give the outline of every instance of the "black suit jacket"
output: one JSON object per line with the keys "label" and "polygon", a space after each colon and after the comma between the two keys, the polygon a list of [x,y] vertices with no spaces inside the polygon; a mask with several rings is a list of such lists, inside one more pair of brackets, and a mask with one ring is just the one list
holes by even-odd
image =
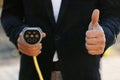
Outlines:
{"label": "black suit jacket", "polygon": [[[100,25],[102,26],[105,33],[106,39],[106,46],[105,50],[111,45],[114,43],[116,37],[119,32],[120,28],[120,0],[62,0],[62,3],[57,23],[55,23],[51,1],[52,0],[4,0],[2,15],[1,19],[3,27],[7,35],[13,43],[17,46],[17,39],[20,33],[24,27],[29,26],[34,27],[38,26],[42,28],[43,31],[47,34],[46,38],[42,40],[43,46],[42,53],[38,57],[39,64],[42,70],[43,75],[45,79],[46,80],[50,80],[51,73],[52,67],[52,61],[53,55],[56,49],[58,51],[58,55],[61,63],[61,68],[63,79],[64,80],[100,80],[99,68],[100,56],[93,56],[88,54],[86,49],[85,46],[85,34],[88,28],[88,26],[91,20],[91,15],[93,10],[97,8],[101,11],[100,18]],[[38,80],[38,78],[33,62],[32,57],[27,56],[23,54],[21,54],[20,76],[19,80]]]}

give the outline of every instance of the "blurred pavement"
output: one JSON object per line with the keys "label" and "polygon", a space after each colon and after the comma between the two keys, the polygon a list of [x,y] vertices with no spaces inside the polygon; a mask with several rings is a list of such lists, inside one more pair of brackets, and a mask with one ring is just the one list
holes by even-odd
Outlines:
{"label": "blurred pavement", "polygon": [[0,62],[0,80],[18,80],[19,68],[19,60],[17,59],[13,59],[11,60],[6,60],[8,61],[4,60],[1,64]]}
{"label": "blurred pavement", "polygon": [[104,57],[101,62],[101,72],[102,80],[120,80],[120,55],[116,56],[111,57],[113,56],[109,57]]}
{"label": "blurred pavement", "polygon": [[[102,80],[120,80],[120,56],[114,56],[112,57],[104,57],[101,62],[101,66],[100,73],[101,71]],[[11,60],[6,60],[8,61],[4,60],[1,64],[0,62],[0,80],[18,80],[19,68],[19,58],[15,58]]]}

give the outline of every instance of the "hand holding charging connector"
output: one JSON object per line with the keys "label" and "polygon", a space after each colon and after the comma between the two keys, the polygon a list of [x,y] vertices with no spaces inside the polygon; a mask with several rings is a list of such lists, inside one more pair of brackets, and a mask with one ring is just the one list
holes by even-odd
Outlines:
{"label": "hand holding charging connector", "polygon": [[36,27],[34,28],[27,27],[25,28],[24,28],[22,32],[21,32],[19,37],[18,40],[18,47],[19,51],[26,55],[31,56],[36,56],[40,54],[41,53],[42,45],[40,42],[42,39],[43,38],[46,36],[44,32],[43,33],[41,29]]}
{"label": "hand holding charging connector", "polygon": [[34,63],[37,71],[38,73],[38,77],[39,75],[40,80],[44,80],[39,66],[38,63],[36,56],[40,54],[41,52],[42,46],[40,42],[42,39],[42,38],[46,36],[46,34],[42,32],[42,31],[39,27],[35,27],[31,28],[32,27],[27,27],[23,29],[22,33],[21,33],[19,38],[18,39],[18,47],[19,51],[20,51],[24,54],[28,55],[29,56],[33,56]]}

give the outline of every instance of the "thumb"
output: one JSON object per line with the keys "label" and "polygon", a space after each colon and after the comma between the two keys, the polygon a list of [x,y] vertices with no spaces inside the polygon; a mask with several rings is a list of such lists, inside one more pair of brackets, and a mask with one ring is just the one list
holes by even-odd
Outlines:
{"label": "thumb", "polygon": [[91,26],[92,28],[97,27],[99,20],[100,11],[97,9],[95,9],[92,14],[91,21]]}
{"label": "thumb", "polygon": [[42,38],[45,38],[46,37],[46,33],[43,32],[42,34]]}

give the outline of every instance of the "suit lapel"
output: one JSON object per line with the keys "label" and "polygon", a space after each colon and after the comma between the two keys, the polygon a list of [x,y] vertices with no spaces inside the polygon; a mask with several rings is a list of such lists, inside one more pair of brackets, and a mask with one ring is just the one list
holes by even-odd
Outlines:
{"label": "suit lapel", "polygon": [[45,2],[45,6],[47,10],[48,15],[52,23],[55,24],[55,21],[53,11],[51,0],[44,0]]}
{"label": "suit lapel", "polygon": [[61,7],[59,13],[57,24],[59,25],[61,22],[65,12],[67,8],[68,2],[70,0],[62,0]]}
{"label": "suit lapel", "polygon": [[[55,22],[53,10],[51,0],[44,0],[45,2],[45,6],[47,10],[48,15],[52,23],[55,24]],[[57,24],[59,25],[61,22],[65,12],[67,8],[68,2],[70,0],[62,0],[61,7],[59,13]]]}

